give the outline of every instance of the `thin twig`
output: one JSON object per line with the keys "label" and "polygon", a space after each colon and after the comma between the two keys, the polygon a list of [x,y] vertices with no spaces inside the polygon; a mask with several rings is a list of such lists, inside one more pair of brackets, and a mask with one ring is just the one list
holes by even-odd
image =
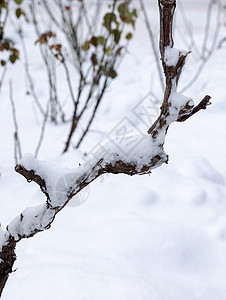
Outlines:
{"label": "thin twig", "polygon": [[91,117],[86,128],[83,133],[75,147],[75,148],[79,148],[79,147],[81,144],[84,138],[89,130],[90,127],[94,119],[99,105],[103,95],[107,87],[108,81],[106,77],[104,84],[103,89],[102,87],[101,93],[98,97],[97,101],[95,106]]}
{"label": "thin twig", "polygon": [[[188,49],[192,49],[193,56],[196,51],[197,56],[200,57],[201,55],[198,47],[195,41],[193,31],[192,25],[188,20],[186,14],[184,10],[183,4],[181,1],[177,4],[179,4],[179,9],[181,13],[182,20],[184,24],[187,31],[187,32],[190,39],[190,45],[187,41]],[[179,28],[176,29],[178,29],[182,39],[185,41],[187,36],[187,34],[184,33],[184,30],[181,30],[180,32]]]}
{"label": "thin twig", "polygon": [[[53,58],[49,55],[47,45],[44,49],[41,44],[40,46],[39,44],[40,53],[45,65],[48,78],[49,88],[49,99],[51,106],[50,108],[51,120],[53,123],[57,124],[57,110],[56,106],[60,105],[59,104],[58,97],[56,91],[56,80],[54,72],[55,72],[53,64],[55,63],[55,59],[53,62]],[[40,37],[40,32],[36,15],[35,1],[33,0],[32,0],[29,6],[32,18],[32,22],[34,26],[34,28],[38,38]]]}
{"label": "thin twig", "polygon": [[[217,41],[219,34],[221,25],[220,20],[221,10],[222,6],[220,1],[218,1],[218,8],[217,12],[216,21],[217,21],[215,30],[212,41],[211,46],[206,55],[203,55],[201,62],[198,68],[190,82],[185,85],[181,90],[180,92],[183,93],[191,87],[197,80],[201,74],[206,64],[209,60],[217,47]],[[205,48],[205,54],[207,50],[206,47],[206,43],[203,44],[203,49]],[[208,36],[208,29],[206,31],[205,35]],[[205,40],[204,41],[208,38],[207,37],[203,39]],[[207,16],[209,14],[208,12]],[[207,27],[208,28],[209,24]]]}
{"label": "thin twig", "polygon": [[213,7],[213,6],[216,2],[216,0],[210,0],[209,3],[207,13],[206,19],[205,32],[203,40],[202,48],[201,53],[202,53],[202,57],[205,58],[205,54],[207,50],[207,45],[209,34],[210,28],[211,18]]}
{"label": "thin twig", "polygon": [[156,65],[158,72],[161,85],[163,92],[165,87],[164,80],[160,64],[160,59],[158,53],[158,52],[154,38],[153,32],[152,31],[150,22],[148,16],[143,0],[139,0],[140,2],[141,9],[143,13],[144,17],[144,18],[149,35],[153,51],[155,59]]}
{"label": "thin twig", "polygon": [[38,98],[37,93],[36,95],[33,79],[31,73],[30,74],[29,64],[27,52],[26,46],[23,35],[21,30],[18,30],[18,34],[20,38],[23,50],[24,58],[25,71],[27,79],[28,79],[30,90],[33,98],[43,117],[45,117],[45,112],[42,107]]}
{"label": "thin twig", "polygon": [[7,61],[3,69],[0,81],[0,92],[1,94],[1,90],[4,79],[7,71],[7,65],[8,61]]}
{"label": "thin twig", "polygon": [[[69,133],[65,146],[63,153],[67,151],[69,148],[72,138],[77,127],[79,122],[87,108],[90,101],[93,97],[98,87],[100,87],[100,81],[103,76],[107,83],[102,85],[101,90],[103,91],[98,95],[102,95],[98,99],[95,106],[92,114],[91,121],[89,121],[87,126],[81,138],[81,142],[87,133],[95,115],[98,107],[103,96],[108,82],[108,76],[104,73],[103,68],[106,64],[105,60],[106,54],[107,44],[111,36],[111,31],[109,30],[107,37],[104,42],[102,55],[98,64],[98,68],[96,69],[92,68],[93,74],[90,85],[89,90],[87,94],[85,102],[78,115],[77,112],[80,99],[84,86],[83,87],[84,82],[88,82],[87,81],[88,72],[85,76],[80,71],[80,83],[78,91],[78,95],[77,97],[78,101],[76,101],[73,114],[71,127]],[[111,12],[112,12],[111,19],[115,9],[117,0],[114,0],[112,5]],[[80,55],[80,51],[77,55],[80,64],[82,69],[82,63]],[[71,31],[76,31],[72,25],[72,20],[70,15],[70,19]],[[80,14],[86,14],[87,12],[82,10],[86,9],[81,5],[82,12],[81,10]],[[77,38],[77,34],[73,35],[75,39],[75,43],[78,43]],[[116,55],[114,61],[114,63],[116,59]],[[115,64],[109,64],[112,66]],[[76,145],[80,145],[80,142]],[[111,20],[110,23],[111,25]]]}
{"label": "thin twig", "polygon": [[10,100],[12,110],[12,114],[14,126],[14,131],[15,129],[14,136],[14,156],[16,164],[18,163],[18,156],[20,160],[22,156],[21,145],[19,135],[18,122],[17,124],[16,110],[14,101],[13,96],[13,87],[11,79],[9,82]]}
{"label": "thin twig", "polygon": [[[6,1],[5,4],[6,5],[5,8],[5,13],[3,19],[3,21],[0,20],[0,44],[4,38],[4,31],[7,21],[9,14],[9,2]],[[3,82],[3,81],[5,77],[7,69],[7,64],[9,60],[8,59],[5,63],[5,65],[3,69],[0,81],[0,92],[1,94],[1,90]],[[4,10],[2,9],[1,8],[1,12],[0,16],[4,15],[3,14],[2,11]]]}
{"label": "thin twig", "polygon": [[49,103],[47,103],[47,106],[45,115],[43,119],[40,135],[37,146],[35,150],[34,157],[37,158],[38,156],[39,151],[41,147],[42,142],[43,142],[46,126],[46,125],[48,118]]}

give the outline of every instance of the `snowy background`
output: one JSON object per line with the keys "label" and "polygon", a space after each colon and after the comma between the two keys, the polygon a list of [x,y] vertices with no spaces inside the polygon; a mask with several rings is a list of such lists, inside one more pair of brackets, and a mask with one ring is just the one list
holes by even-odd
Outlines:
{"label": "snowy background", "polygon": [[[203,300],[226,300],[226,115],[226,62],[225,58],[226,42],[217,48],[196,82],[184,95],[191,97],[197,104],[206,93],[212,96],[212,104],[207,111],[202,111],[184,123],[176,123],[171,126],[168,133],[165,148],[169,158],[169,164],[154,170],[150,176],[107,175],[96,180],[84,193],[82,199],[77,198],[58,215],[50,230],[43,232],[28,240],[21,241],[17,247],[16,272],[11,274],[2,296],[3,300],[19,299],[78,300],[180,300]],[[136,34],[130,45],[129,52],[120,69],[119,76],[110,86],[91,131],[79,151],[72,150],[64,155],[60,155],[69,129],[68,124],[58,126],[48,125],[42,147],[38,158],[71,168],[75,167],[84,161],[83,152],[94,154],[96,149],[101,148],[101,141],[109,139],[123,126],[131,133],[145,133],[157,115],[158,100],[163,99],[150,42],[142,16],[136,26]],[[9,96],[8,81],[12,78],[14,86],[14,95],[23,154],[34,153],[39,137],[41,120],[37,115],[33,101],[26,93],[26,84],[22,66],[23,60],[8,71],[0,97],[0,221],[3,228],[26,207],[32,206],[45,202],[45,197],[34,183],[29,184],[19,175],[14,172],[13,133],[14,131]],[[208,1],[183,1],[184,10],[188,21],[193,29],[194,38],[200,49],[202,45]],[[185,25],[180,3],[176,14],[175,47],[188,50],[189,38]],[[30,63],[35,72],[38,95],[44,101],[46,97],[42,75],[42,65],[36,58],[37,49],[33,46],[30,50],[34,57]],[[179,90],[194,76],[200,61],[194,48],[183,74]],[[157,3],[147,6],[156,41],[158,45],[158,12]],[[226,37],[226,17],[222,14],[220,40]],[[210,42],[215,26],[214,21],[210,26]],[[147,117],[144,113],[144,109],[150,113]],[[78,201],[86,201],[78,207]]]}

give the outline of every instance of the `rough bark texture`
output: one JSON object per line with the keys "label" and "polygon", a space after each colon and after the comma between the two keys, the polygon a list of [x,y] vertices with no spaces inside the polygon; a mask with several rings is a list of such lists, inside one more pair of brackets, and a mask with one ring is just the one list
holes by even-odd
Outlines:
{"label": "rough bark texture", "polygon": [[[169,115],[169,109],[172,104],[169,99],[170,99],[173,85],[175,81],[177,87],[186,58],[190,51],[185,54],[180,53],[180,55],[176,65],[174,66],[168,66],[165,60],[165,51],[166,47],[174,48],[173,47],[174,44],[172,35],[173,19],[174,13],[176,6],[176,0],[158,0],[160,17],[160,49],[162,65],[164,71],[166,84],[163,102],[161,108],[161,112],[159,117],[149,129],[147,134],[151,134],[153,139],[156,139],[159,133],[164,129],[166,133],[170,124],[167,124],[167,118]],[[180,111],[177,121],[182,122],[186,120],[197,112],[202,109],[206,109],[207,106],[211,104],[209,100],[210,100],[210,96],[206,95],[200,103],[195,107],[189,105],[189,100]]]}
{"label": "rough bark texture", "polygon": [[2,247],[2,251],[0,253],[0,297],[1,297],[3,289],[4,289],[5,285],[10,274],[13,270],[13,265],[16,259],[15,248],[16,244],[15,240],[11,238],[8,243],[8,244]]}
{"label": "rough bark texture", "polygon": [[211,103],[210,101],[211,97],[208,95],[206,95],[200,102],[197,106],[194,107],[190,113],[186,114],[183,115],[184,111],[183,113],[183,110],[181,114],[182,116],[177,119],[178,122],[183,122],[185,121],[193,115],[199,111],[202,110],[206,109]]}
{"label": "rough bark texture", "polygon": [[159,0],[159,4],[160,22],[160,37],[159,46],[162,58],[163,58],[164,52],[165,47],[169,46],[172,47],[174,46],[172,35],[172,30],[173,24],[172,19],[176,5],[176,0]]}
{"label": "rough bark texture", "polygon": [[[146,160],[139,151],[139,159],[141,159],[143,166],[135,159],[126,157],[116,153],[113,154],[118,158],[114,160],[108,160],[104,157],[97,161],[91,163],[88,168],[84,168],[78,169],[74,181],[66,192],[63,201],[59,203],[55,200],[51,198],[52,189],[48,190],[49,182],[47,178],[43,178],[39,173],[39,168],[29,169],[25,167],[22,163],[15,166],[15,171],[25,177],[28,182],[35,181],[48,200],[35,213],[34,217],[36,222],[32,222],[33,221],[30,215],[27,221],[29,226],[23,232],[24,220],[28,212],[22,213],[9,224],[7,228],[9,236],[7,243],[2,248],[0,255],[0,296],[11,271],[12,273],[13,264],[16,258],[15,251],[16,243],[23,238],[28,238],[43,230],[49,229],[57,213],[61,211],[70,200],[74,196],[78,193],[85,187],[101,175],[107,173],[117,174],[121,173],[129,175],[141,175],[151,173],[151,170],[160,166],[164,163],[168,163],[168,158],[163,149],[165,136],[169,126],[172,122],[177,121],[181,122],[186,120],[200,110],[205,109],[210,103],[210,96],[205,96],[201,102],[196,106],[182,95],[182,104],[179,105],[174,101],[173,96],[177,95],[176,88],[187,56],[189,52],[179,52],[177,62],[174,66],[169,66],[165,60],[165,55],[166,47],[173,48],[172,28],[174,11],[176,6],[176,0],[159,0],[160,20],[160,49],[163,69],[165,76],[165,92],[160,114],[158,118],[149,129],[148,132],[150,139],[153,144],[153,153],[150,148],[150,152]],[[36,161],[37,165],[42,162]]]}

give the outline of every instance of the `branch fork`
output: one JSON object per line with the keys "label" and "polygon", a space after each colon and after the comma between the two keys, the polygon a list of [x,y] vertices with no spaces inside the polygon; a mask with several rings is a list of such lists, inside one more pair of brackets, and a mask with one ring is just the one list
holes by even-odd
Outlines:
{"label": "branch fork", "polygon": [[115,142],[109,142],[106,146],[111,154],[111,156],[91,160],[89,163],[71,170],[64,168],[57,167],[48,163],[37,160],[30,155],[25,155],[15,168],[15,171],[25,177],[28,182],[32,181],[39,185],[40,189],[46,195],[46,202],[36,207],[26,209],[7,226],[6,230],[0,229],[0,296],[10,273],[11,273],[13,264],[16,258],[15,253],[15,246],[21,239],[31,237],[39,232],[50,228],[55,217],[76,194],[101,175],[107,173],[118,174],[137,175],[150,174],[152,170],[168,162],[168,157],[163,148],[168,128],[173,121],[183,122],[199,111],[206,108],[210,103],[210,96],[206,95],[196,107],[192,100],[177,92],[177,86],[184,65],[189,52],[173,48],[172,28],[174,11],[176,6],[176,0],[159,0],[160,22],[160,49],[162,65],[165,76],[165,90],[164,97],[159,117],[150,128],[137,147],[133,149],[129,154],[119,150],[115,146]]}
{"label": "branch fork", "polygon": [[[163,102],[161,108],[160,116],[149,129],[148,132],[160,147],[163,147],[164,141],[162,137],[166,135],[169,126],[172,122],[177,121],[181,122],[186,120],[200,110],[205,108],[212,103],[210,103],[210,96],[206,95],[200,103],[196,107],[190,98],[188,98],[177,92],[177,87],[187,56],[192,52],[188,51],[188,52],[174,48],[174,44],[172,36],[173,18],[176,5],[176,0],[159,0],[160,24],[160,49],[162,65],[165,76],[165,90]],[[163,135],[163,130],[165,134]]]}

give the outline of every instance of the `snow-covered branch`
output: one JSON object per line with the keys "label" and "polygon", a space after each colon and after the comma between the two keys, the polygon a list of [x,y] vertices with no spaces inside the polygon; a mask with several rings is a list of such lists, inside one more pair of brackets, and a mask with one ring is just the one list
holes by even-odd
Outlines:
{"label": "snow-covered branch", "polygon": [[158,144],[162,146],[162,136],[166,134],[170,124],[175,121],[184,121],[200,110],[206,108],[210,103],[210,96],[206,95],[200,103],[195,108],[193,100],[177,92],[177,87],[187,56],[190,52],[174,48],[174,44],[172,35],[173,17],[176,5],[176,0],[159,0],[160,22],[160,49],[162,65],[165,76],[165,90],[163,102],[161,108],[160,116],[149,129],[148,132],[154,140],[158,141]]}
{"label": "snow-covered branch", "polygon": [[[104,147],[108,149],[107,153],[111,153],[111,156],[103,157],[100,160],[94,159],[85,164],[73,169],[62,168],[46,162],[36,160],[32,155],[25,155],[20,162],[15,168],[16,172],[24,176],[28,182],[34,181],[39,185],[42,191],[47,197],[46,203],[38,206],[26,209],[8,225],[7,230],[10,236],[16,241],[33,236],[33,235],[50,227],[56,215],[70,200],[74,196],[78,193],[85,187],[102,174],[109,173],[117,174],[122,173],[130,175],[143,174],[151,173],[151,170],[158,167],[169,160],[163,148],[168,127],[173,121],[183,121],[201,109],[204,109],[209,103],[210,96],[205,96],[198,106],[194,107],[193,101],[181,94],[177,93],[177,86],[185,60],[189,52],[173,48],[172,29],[172,22],[176,1],[167,1],[159,0],[160,18],[160,49],[163,69],[165,74],[166,86],[160,116],[150,128],[147,135],[144,136],[141,143],[128,155],[126,149],[120,152],[113,142],[108,142]],[[71,173],[69,184],[65,185],[64,175]]]}
{"label": "snow-covered branch", "polygon": [[[27,208],[8,225],[6,230],[0,229],[0,296],[13,265],[15,258],[14,252],[16,243],[23,238],[29,238],[39,232],[49,228],[54,220],[57,213],[61,211],[70,200],[74,196],[99,176],[106,173],[118,174],[123,173],[129,175],[141,175],[151,173],[152,169],[156,168],[168,162],[168,157],[163,148],[168,128],[173,121],[184,121],[200,110],[206,108],[209,103],[210,96],[205,96],[203,100],[195,107],[191,98],[186,97],[177,92],[177,85],[187,56],[189,52],[173,48],[172,28],[174,11],[176,6],[176,0],[159,0],[160,20],[160,48],[162,64],[165,76],[165,91],[164,98],[162,103],[160,115],[148,131],[138,146],[128,153],[125,148],[120,152],[113,142],[108,142],[105,147],[111,155],[105,156],[99,159],[93,159],[84,165],[79,166],[74,169],[61,168],[46,162],[36,160],[33,156],[29,155],[24,156],[15,168],[16,172],[24,176],[28,182],[33,181],[37,183],[46,197],[46,203],[35,207]],[[65,184],[65,174],[71,174],[67,179],[67,184]]]}

